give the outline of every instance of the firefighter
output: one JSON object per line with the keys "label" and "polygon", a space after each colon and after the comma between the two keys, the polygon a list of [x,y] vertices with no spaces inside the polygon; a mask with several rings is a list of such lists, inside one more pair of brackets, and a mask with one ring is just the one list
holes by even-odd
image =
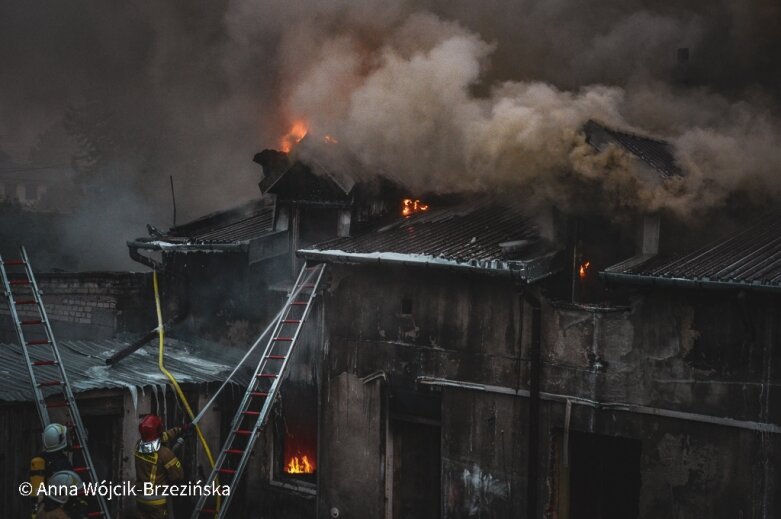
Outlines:
{"label": "firefighter", "polygon": [[190,433],[191,425],[186,423],[181,427],[172,428],[164,431],[162,422],[157,415],[151,414],[143,418],[139,425],[139,431],[141,438],[137,444],[135,456],[136,480],[137,495],[136,499],[137,511],[135,516],[139,519],[162,519],[168,517],[166,497],[153,495],[144,495],[144,483],[151,483],[157,485],[169,484],[183,479],[184,475],[181,462],[168,445]]}
{"label": "firefighter", "polygon": [[67,426],[57,423],[51,423],[45,427],[42,435],[43,451],[32,459],[30,465],[30,482],[32,486],[32,503],[33,517],[35,517],[39,502],[37,491],[41,483],[47,483],[50,477],[56,472],[73,470],[72,464],[67,454],[69,447]]}
{"label": "firefighter", "polygon": [[[38,508],[36,519],[75,519],[82,516],[68,511],[68,502],[78,499],[74,497],[70,498],[67,492],[53,492],[52,494],[44,496]],[[74,472],[70,470],[62,470],[52,474],[47,483],[48,487],[76,486],[81,490],[82,484],[80,477]]]}

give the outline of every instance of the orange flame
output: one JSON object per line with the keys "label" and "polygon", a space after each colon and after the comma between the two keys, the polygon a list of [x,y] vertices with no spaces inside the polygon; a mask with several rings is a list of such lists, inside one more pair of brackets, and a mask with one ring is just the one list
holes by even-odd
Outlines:
{"label": "orange flame", "polygon": [[284,136],[282,138],[280,142],[280,150],[286,153],[289,153],[295,145],[299,143],[307,134],[309,128],[308,123],[302,120],[300,120],[295,122],[289,132]]}
{"label": "orange flame", "polygon": [[330,135],[325,135],[323,139],[325,143],[330,144],[338,144],[339,141],[337,139]]}
{"label": "orange flame", "polygon": [[587,277],[588,271],[590,267],[590,263],[591,262],[587,261],[580,265],[578,274],[580,279],[583,280]]}
{"label": "orange flame", "polygon": [[419,212],[426,212],[430,207],[419,200],[408,199],[404,199],[402,203],[402,215],[406,217]]}
{"label": "orange flame", "polygon": [[307,455],[300,456],[302,457],[296,456],[292,457],[285,466],[285,472],[291,474],[311,474],[315,472],[315,468],[314,464],[310,462]]}

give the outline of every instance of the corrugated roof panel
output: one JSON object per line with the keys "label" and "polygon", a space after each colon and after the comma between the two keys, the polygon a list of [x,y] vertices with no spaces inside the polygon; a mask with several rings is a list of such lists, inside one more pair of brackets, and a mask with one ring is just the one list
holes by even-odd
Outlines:
{"label": "corrugated roof panel", "polygon": [[[57,342],[60,352],[70,382],[75,393],[96,389],[123,388],[140,388],[165,384],[169,381],[159,370],[157,350],[149,347],[142,348],[111,367],[105,365],[105,359],[129,344],[123,341],[112,339],[97,341],[70,340]],[[243,353],[237,349],[208,347],[201,344],[194,347],[188,343],[174,339],[166,339],[165,367],[182,383],[222,382],[239,361]],[[33,397],[29,377],[20,346],[16,344],[0,344],[0,401],[31,401]],[[56,370],[52,368],[38,368],[36,374],[40,380],[55,378]],[[234,380],[240,384],[248,384],[249,375],[240,370]]]}
{"label": "corrugated roof panel", "polygon": [[185,241],[197,243],[232,243],[251,240],[272,233],[273,229],[274,207],[261,200],[257,200],[233,209],[210,214],[183,225],[172,228],[161,239],[177,242]]}
{"label": "corrugated roof panel", "polygon": [[316,261],[377,262],[404,263],[449,268],[465,268],[478,271],[511,273],[529,281],[541,279],[553,273],[552,261],[556,251],[552,245],[540,237],[537,226],[527,214],[522,204],[482,200],[451,207],[437,207],[405,217],[399,217],[396,221],[354,237],[333,239],[299,251],[304,257]]}
{"label": "corrugated roof panel", "polygon": [[477,260],[505,259],[499,244],[503,242],[526,239],[535,240],[539,238],[536,227],[519,207],[478,204],[441,209],[434,209],[402,218],[389,225],[357,237],[340,238],[315,245],[314,250],[338,250],[350,253],[388,252],[406,254],[419,254],[462,261]]}
{"label": "corrugated roof panel", "polygon": [[595,121],[589,120],[584,127],[588,140],[596,148],[600,147],[600,141],[605,138],[616,143],[634,155],[639,159],[666,177],[677,175],[682,173],[676,162],[670,143],[648,137],[609,128]]}
{"label": "corrugated roof panel", "polygon": [[604,276],[608,279],[636,282],[659,280],[681,280],[713,285],[741,285],[781,290],[781,215],[776,215],[748,229],[676,258],[657,256],[641,262],[626,261],[605,269]]}

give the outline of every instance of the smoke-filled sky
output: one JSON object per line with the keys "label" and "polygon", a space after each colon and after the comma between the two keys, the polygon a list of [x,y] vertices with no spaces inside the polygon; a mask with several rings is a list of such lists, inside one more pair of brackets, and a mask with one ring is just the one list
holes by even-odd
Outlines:
{"label": "smoke-filled sky", "polygon": [[[460,189],[511,185],[533,188],[535,196],[565,204],[568,199],[565,170],[593,181],[597,164],[622,162],[586,150],[577,129],[590,117],[627,129],[669,139],[677,145],[679,161],[690,173],[684,185],[625,188],[625,206],[645,208],[668,207],[684,212],[700,206],[718,206],[737,188],[772,194],[781,188],[778,113],[781,6],[773,0],[685,0],[668,6],[640,0],[463,1],[337,0],[271,2],[266,0],[137,2],[37,0],[0,3],[0,150],[29,165],[71,163],[74,155],[85,176],[84,185],[98,194],[74,220],[74,235],[83,234],[97,222],[125,257],[124,239],[143,234],[143,223],[170,225],[169,174],[176,184],[179,221],[230,206],[256,195],[259,167],[250,161],[254,152],[276,145],[295,119],[307,119],[312,135],[332,135],[371,171],[386,171],[415,189]],[[688,47],[691,56],[686,71],[677,62],[677,50]],[[617,168],[612,182],[626,186],[626,175]]]}

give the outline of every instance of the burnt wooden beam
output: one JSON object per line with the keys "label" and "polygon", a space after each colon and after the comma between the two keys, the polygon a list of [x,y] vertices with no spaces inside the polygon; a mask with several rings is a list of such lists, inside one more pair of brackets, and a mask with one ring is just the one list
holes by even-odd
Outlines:
{"label": "burnt wooden beam", "polygon": [[[106,365],[112,366],[136,351],[158,336],[158,328],[155,327],[128,346],[118,351],[105,360]],[[163,324],[164,327],[177,323],[184,319],[184,315],[175,315],[173,318]]]}

